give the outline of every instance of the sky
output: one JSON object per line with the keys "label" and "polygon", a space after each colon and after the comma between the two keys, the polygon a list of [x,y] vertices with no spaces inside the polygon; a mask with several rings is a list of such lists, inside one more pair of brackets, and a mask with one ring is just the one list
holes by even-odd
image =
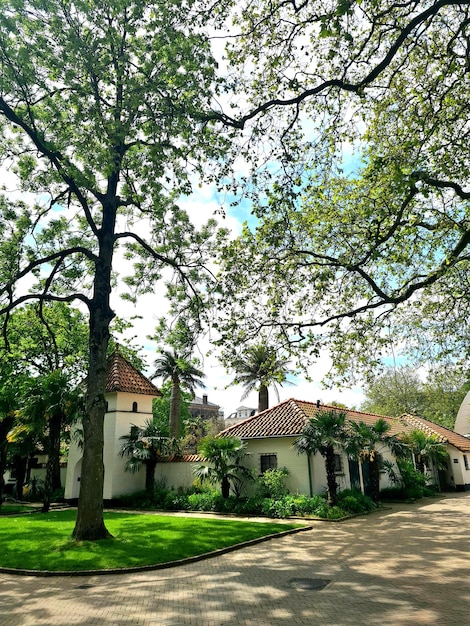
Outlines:
{"label": "sky", "polygon": [[[235,372],[227,372],[220,364],[215,355],[205,356],[211,347],[207,339],[202,338],[198,345],[198,351],[195,355],[201,360],[201,366],[206,375],[206,389],[196,389],[196,395],[200,397],[206,393],[209,401],[219,405],[227,417],[242,405],[256,408],[258,404],[257,392],[253,392],[242,401],[243,387],[231,384]],[[280,401],[292,398],[315,402],[319,399],[322,404],[329,404],[334,401],[343,403],[349,408],[358,408],[365,398],[361,387],[347,388],[323,388],[320,381],[328,372],[332,363],[325,352],[313,366],[309,372],[312,382],[307,381],[302,377],[288,377],[295,384],[278,387]],[[140,297],[137,306],[113,296],[113,305],[118,315],[123,317],[142,316],[142,320],[137,320],[130,334],[137,336],[139,344],[143,345],[145,357],[149,367],[146,374],[151,375],[153,362],[158,356],[156,343],[148,339],[148,335],[152,334],[158,319],[162,314],[165,303],[162,287],[157,285],[154,293]],[[191,196],[181,199],[179,203],[188,213],[196,225],[200,225],[213,217],[217,218],[216,212],[220,210],[223,200],[213,189],[206,187],[197,189]],[[234,236],[240,233],[243,222],[249,218],[249,206],[245,203],[238,207],[226,207],[226,216],[223,220],[223,226],[230,229]],[[274,406],[278,401],[274,389],[270,389],[269,396],[270,406]],[[155,384],[159,385],[161,381],[155,379]]]}

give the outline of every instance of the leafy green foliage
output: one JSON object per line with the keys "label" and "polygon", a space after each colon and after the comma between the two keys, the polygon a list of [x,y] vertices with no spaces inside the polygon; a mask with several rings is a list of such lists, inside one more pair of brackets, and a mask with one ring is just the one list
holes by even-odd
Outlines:
{"label": "leafy green foliage", "polygon": [[190,361],[188,357],[179,354],[174,350],[171,352],[165,349],[154,363],[155,371],[151,378],[160,378],[164,381],[171,381],[171,390],[169,420],[169,428],[171,436],[177,438],[181,437],[181,386],[187,389],[193,396],[196,386],[205,387],[202,380],[205,376],[204,372],[198,368],[195,362]]}
{"label": "leafy green foliage", "polygon": [[414,465],[412,461],[405,459],[397,459],[396,469],[393,464],[388,463],[384,464],[390,479],[395,487],[383,489],[381,492],[381,498],[386,499],[396,499],[400,500],[417,499],[434,494],[435,490],[427,485],[428,481],[427,476],[418,470]]}
{"label": "leafy green foliage", "polygon": [[123,457],[128,457],[125,466],[125,470],[132,473],[138,472],[143,465],[146,471],[145,483],[148,494],[153,494],[155,486],[155,470],[159,457],[168,455],[178,450],[178,442],[161,431],[158,425],[151,420],[146,420],[144,426],[131,425],[130,432],[126,435],[119,437],[122,442],[119,454]]}
{"label": "leafy green foliage", "polygon": [[[176,201],[179,195],[190,194],[193,182],[213,176],[209,162],[217,164],[226,152],[226,139],[215,130],[209,119],[214,95],[222,88],[206,28],[208,16],[197,10],[197,2],[131,0],[124,5],[120,0],[67,3],[57,0],[4,1],[0,18],[0,63],[3,69],[0,80],[0,161],[9,163],[17,186],[36,199],[30,206],[2,195],[0,201],[1,243],[0,314],[6,314],[24,302],[79,301],[89,312],[89,345],[86,406],[83,422],[84,448],[78,515],[74,535],[78,540],[108,537],[102,518],[103,463],[102,458],[106,358],[112,318],[111,293],[126,284],[126,297],[134,301],[139,294],[153,292],[155,282],[164,279],[175,308],[187,309],[197,300],[195,314],[201,314],[202,295],[214,280],[206,268],[217,229],[214,219],[197,228]],[[128,281],[118,283],[114,265],[115,253],[122,242]]]}
{"label": "leafy green foliage", "polygon": [[330,506],[336,505],[337,487],[335,472],[335,450],[344,450],[347,442],[346,421],[346,415],[344,411],[336,410],[330,410],[328,411],[317,411],[314,418],[312,418],[302,432],[300,436],[293,444],[294,449],[300,454],[305,454],[309,455],[318,452],[324,457],[328,489],[328,502]]}
{"label": "leafy green foliage", "polygon": [[449,367],[443,367],[430,372],[425,382],[420,379],[414,368],[404,366],[400,368],[389,368],[366,385],[365,394],[366,398],[362,405],[360,410],[372,412],[393,417],[407,413],[415,414],[452,429],[454,425],[456,416],[462,402],[468,390],[468,384],[466,376]]}
{"label": "leafy green foliage", "polygon": [[276,499],[280,498],[288,493],[288,488],[286,484],[286,480],[289,473],[287,468],[278,468],[276,469],[268,469],[258,478],[259,490],[262,497]]}
{"label": "leafy green foliage", "polygon": [[257,390],[259,398],[258,405],[258,413],[269,408],[268,387],[273,386],[279,401],[279,393],[276,384],[282,385],[290,382],[287,380],[288,366],[288,359],[279,355],[276,349],[264,343],[259,344],[247,347],[243,347],[242,355],[234,357],[230,362],[230,366],[237,372],[233,382],[236,384],[241,384],[244,388],[244,392],[241,399],[245,399],[252,391]]}
{"label": "leafy green foliage", "polygon": [[123,496],[116,500],[116,505],[136,508],[153,509],[164,509],[174,511],[183,511],[187,510],[202,511],[285,518],[293,516],[306,517],[318,517],[328,519],[336,519],[345,517],[352,514],[366,513],[376,508],[371,498],[353,490],[346,490],[338,494],[338,506],[330,507],[325,497],[321,495],[317,495],[310,497],[303,494],[287,494],[276,497],[265,497],[258,495],[247,497],[230,496],[225,498],[221,495],[220,491],[208,488],[183,490],[176,490],[163,488],[156,491],[153,498],[149,498],[149,494],[145,492]]}
{"label": "leafy green foliage", "polygon": [[247,455],[246,446],[239,439],[231,437],[206,437],[201,442],[199,446],[198,453],[208,461],[209,465],[200,465],[194,469],[194,473],[200,480],[205,481],[219,483],[221,484],[221,491],[223,498],[229,498],[231,488],[238,495],[244,481],[248,481],[253,479],[252,471],[246,466],[242,464]]}
{"label": "leafy green foliage", "polygon": [[334,378],[347,381],[375,370],[392,348],[418,361],[457,362],[466,368],[468,359],[468,275],[470,170],[466,134],[465,96],[468,82],[467,35],[468,7],[466,2],[363,0],[359,2],[240,2],[221,16],[240,34],[228,45],[227,57],[238,73],[236,85],[248,94],[233,111],[234,119],[265,139],[258,151],[249,145],[257,160],[251,181],[256,219],[248,221],[240,237],[222,249],[220,327],[226,341],[242,345],[269,327],[273,343],[289,346],[305,365],[318,358],[323,347],[331,350]]}

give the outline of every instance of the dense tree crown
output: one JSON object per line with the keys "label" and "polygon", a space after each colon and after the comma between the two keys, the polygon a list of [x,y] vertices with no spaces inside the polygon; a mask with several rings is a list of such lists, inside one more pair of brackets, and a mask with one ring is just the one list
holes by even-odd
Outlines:
{"label": "dense tree crown", "polygon": [[466,378],[454,370],[447,368],[441,368],[430,372],[426,380],[422,381],[416,370],[404,366],[400,368],[389,368],[366,385],[365,392],[365,399],[360,410],[395,417],[408,413],[418,415],[452,429],[454,425],[456,416],[469,387]]}
{"label": "dense tree crown", "polygon": [[[246,226],[242,236],[222,253],[225,270],[224,294],[233,298],[232,315],[224,317],[226,336],[242,342],[268,325],[278,330],[280,340],[304,352],[307,345],[313,355],[324,345],[332,349],[336,371],[344,375],[377,364],[392,342],[423,358],[449,357],[464,363],[468,356],[468,294],[470,166],[468,147],[469,30],[470,2],[414,0],[398,3],[390,0],[279,2],[251,2],[233,7],[236,34],[228,52],[233,68],[244,76],[237,82],[248,96],[230,118],[233,125],[264,136],[263,150],[270,155],[265,169],[259,164],[254,210],[258,221]],[[239,324],[244,312],[248,313],[245,325]]]}
{"label": "dense tree crown", "polygon": [[[0,0],[0,160],[28,198],[0,196],[0,312],[6,322],[13,307],[33,299],[81,302],[89,311],[89,366],[80,503],[74,537],[91,539],[107,536],[102,517],[104,382],[117,260],[135,258],[135,267],[128,281],[130,299],[153,288],[154,281],[166,278],[175,309],[200,314],[202,299],[212,291],[199,285],[212,275],[205,270],[215,243],[213,220],[198,230],[176,202],[199,174],[210,180],[237,156],[243,173],[236,180],[251,195],[257,222],[229,245],[220,246],[219,304],[222,341],[238,344],[258,338],[263,327],[273,327],[273,344],[316,355],[322,346],[331,348],[340,375],[372,365],[397,335],[423,356],[450,356],[464,362],[468,355],[468,200],[470,196],[467,100],[469,76],[468,30],[470,3],[447,0],[338,0],[295,2],[173,0],[29,1]],[[225,56],[226,80],[219,79],[207,31],[229,37]]]}
{"label": "dense tree crown", "polygon": [[0,312],[7,322],[9,313],[16,305],[32,300],[80,301],[89,311],[89,360],[87,404],[83,422],[84,448],[78,515],[74,536],[80,540],[107,537],[102,517],[104,385],[110,324],[114,314],[110,297],[115,284],[115,256],[120,242],[127,246],[125,258],[141,255],[128,281],[130,298],[149,289],[164,273],[173,294],[194,296],[207,258],[206,242],[212,237],[215,225],[212,221],[198,231],[176,203],[176,197],[191,190],[190,178],[203,172],[203,162],[222,155],[225,142],[204,123],[204,112],[211,108],[219,85],[208,37],[203,33],[204,19],[191,0],[180,2],[103,0],[99,2],[27,1],[2,0],[0,14],[0,160],[16,178],[13,185],[33,194],[31,204],[5,196],[0,197],[0,224],[4,235],[0,244]]}

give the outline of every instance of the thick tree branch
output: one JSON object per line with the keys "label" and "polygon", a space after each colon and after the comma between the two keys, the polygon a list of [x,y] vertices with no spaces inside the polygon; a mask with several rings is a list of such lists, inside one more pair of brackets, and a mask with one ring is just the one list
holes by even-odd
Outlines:
{"label": "thick tree branch", "polygon": [[9,304],[0,308],[0,316],[7,314],[25,302],[33,301],[56,302],[62,302],[69,303],[78,300],[84,303],[89,309],[91,302],[87,297],[80,293],[70,294],[66,296],[60,296],[49,294],[42,294],[29,294],[21,296],[16,299],[12,299]]}
{"label": "thick tree branch", "polygon": [[[76,254],[81,254],[96,264],[97,258],[89,249],[77,246],[56,252],[36,260],[29,263],[20,271],[15,275],[14,279],[0,289],[0,295],[7,293],[12,294],[12,286],[26,276],[42,265],[54,262],[58,263],[62,263],[66,257]],[[41,294],[35,297],[41,297]]]}
{"label": "thick tree branch", "polygon": [[[58,151],[49,148],[46,142],[33,127],[27,124],[8,104],[0,95],[0,110],[10,122],[22,129],[31,140],[40,154],[47,158],[77,198],[83,210],[88,223],[94,234],[97,235],[98,230],[93,218],[86,199],[75,181],[65,170],[62,162],[67,161],[66,157]],[[101,201],[102,194],[90,188],[86,189],[97,199]],[[70,162],[67,166],[71,167]]]}
{"label": "thick tree branch", "polygon": [[214,112],[200,117],[201,121],[219,121],[224,125],[238,129],[243,129],[248,121],[276,107],[288,107],[297,106],[311,97],[335,88],[343,91],[360,94],[380,76],[391,64],[405,42],[415,29],[439,13],[442,8],[449,6],[470,5],[470,0],[463,1],[455,0],[438,0],[430,7],[413,18],[400,32],[381,61],[361,80],[355,83],[340,79],[333,79],[325,81],[314,87],[306,90],[297,96],[286,99],[274,98],[263,103],[245,115],[238,118],[231,117],[222,112]]}

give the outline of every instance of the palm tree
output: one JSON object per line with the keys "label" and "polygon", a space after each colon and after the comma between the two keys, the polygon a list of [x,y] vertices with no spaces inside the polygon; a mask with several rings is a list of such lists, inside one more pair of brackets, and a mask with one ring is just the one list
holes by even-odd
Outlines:
{"label": "palm tree", "polygon": [[146,474],[145,481],[145,488],[149,495],[153,495],[155,486],[155,471],[158,460],[160,456],[170,454],[177,451],[176,441],[164,435],[159,427],[150,420],[146,420],[145,425],[141,426],[131,425],[129,434],[119,437],[123,441],[119,453],[121,457],[129,456],[125,466],[125,470],[131,473],[135,473],[139,471],[144,464]]}
{"label": "palm tree", "polygon": [[444,444],[439,439],[435,434],[428,435],[420,430],[416,429],[402,436],[403,441],[411,452],[417,470],[424,474],[425,472],[425,460],[428,459],[438,468],[445,467],[448,459],[448,454]]}
{"label": "palm tree", "polygon": [[164,382],[171,379],[172,385],[172,390],[170,402],[170,414],[169,418],[170,436],[176,438],[181,437],[181,404],[180,387],[184,386],[194,395],[195,388],[205,386],[201,379],[205,378],[205,374],[193,364],[189,361],[187,357],[178,355],[176,351],[171,352],[167,351],[163,351],[160,357],[153,363],[156,369],[151,378],[161,377]]}
{"label": "palm tree", "polygon": [[17,412],[15,425],[11,433],[11,440],[17,443],[23,442],[26,448],[33,443],[42,443],[47,456],[46,473],[43,496],[43,512],[49,511],[52,492],[61,489],[60,464],[60,453],[61,441],[64,429],[76,416],[80,400],[80,389],[73,386],[69,377],[61,368],[53,371],[29,380],[25,385],[23,391],[24,398],[21,409]]}
{"label": "palm tree", "polygon": [[318,452],[324,457],[327,480],[328,498],[328,502],[329,506],[333,506],[336,502],[337,498],[337,487],[335,471],[335,450],[344,450],[346,445],[346,431],[345,427],[346,419],[346,413],[343,411],[329,410],[330,411],[317,411],[314,418],[311,419],[297,440],[293,444],[294,449],[299,453],[309,454],[314,454]]}
{"label": "palm tree", "polygon": [[231,437],[223,438],[207,437],[201,441],[198,450],[199,454],[205,458],[211,465],[210,466],[200,465],[194,469],[194,474],[202,480],[220,483],[223,498],[228,498],[231,486],[239,487],[244,479],[253,479],[252,470],[242,464],[247,454],[245,445],[239,439]]}
{"label": "palm tree", "polygon": [[381,451],[388,448],[398,457],[403,456],[404,452],[404,445],[394,436],[389,434],[391,426],[385,419],[379,418],[372,426],[363,422],[350,422],[346,450],[349,456],[358,459],[361,467],[364,461],[368,461],[371,491],[371,496],[374,502],[378,504],[380,491],[380,456]]}
{"label": "palm tree", "polygon": [[248,348],[243,356],[234,361],[233,366],[236,373],[233,383],[243,385],[245,390],[241,398],[242,401],[254,390],[258,390],[258,412],[261,412],[269,408],[269,400],[268,387],[273,386],[279,402],[279,394],[276,383],[282,386],[284,383],[291,384],[287,379],[288,367],[289,360],[278,356],[276,350],[263,344],[259,344]]}

